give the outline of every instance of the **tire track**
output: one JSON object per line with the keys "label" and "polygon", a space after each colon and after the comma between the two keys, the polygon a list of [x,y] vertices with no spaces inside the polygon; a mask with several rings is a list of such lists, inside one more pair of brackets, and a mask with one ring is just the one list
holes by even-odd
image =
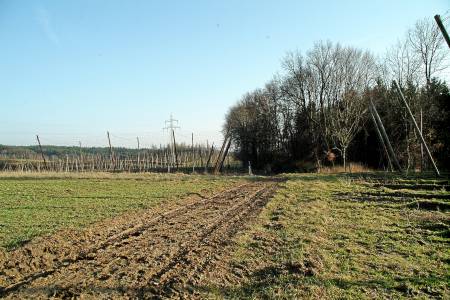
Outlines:
{"label": "tire track", "polygon": [[189,204],[166,212],[148,221],[143,220],[140,224],[131,228],[124,230],[117,234],[116,234],[104,241],[100,241],[98,245],[81,251],[76,257],[70,259],[66,259],[60,262],[56,263],[54,267],[44,270],[26,275],[25,277],[18,281],[5,287],[0,287],[0,298],[39,278],[48,276],[63,268],[66,268],[73,264],[83,260],[89,260],[91,256],[98,252],[118,243],[123,243],[131,239],[135,239],[140,236],[149,228],[160,220],[177,217],[190,209],[197,207],[208,202],[213,201],[224,194],[232,194],[236,193],[235,195],[243,194],[242,189],[250,184],[246,183],[218,193],[208,198],[205,198],[200,201]]}
{"label": "tire track", "polygon": [[213,253],[220,254],[220,246],[226,244],[239,228],[243,226],[249,217],[258,213],[260,208],[267,202],[276,187],[273,182],[265,183],[257,182],[243,184],[205,199],[165,212],[149,220],[141,220],[132,227],[116,234],[79,253],[76,257],[57,264],[52,268],[39,272],[35,272],[3,289],[0,294],[11,298],[31,296],[44,298],[54,296],[63,298],[89,294],[98,295],[106,294],[110,297],[121,297],[125,295],[132,297],[162,296],[177,293],[175,287],[179,283],[183,284],[189,277],[192,285],[192,274],[201,272],[217,258],[212,258]]}
{"label": "tire track", "polygon": [[[151,278],[151,282],[158,284],[152,291],[154,295],[163,296],[179,296],[184,294],[193,288],[203,272],[208,266],[212,265],[219,260],[223,247],[228,244],[229,240],[238,230],[243,224],[250,213],[258,206],[263,207],[269,199],[273,190],[268,187],[263,187],[249,197],[248,200],[233,207],[227,211],[212,224],[205,229],[200,239],[191,243],[174,258],[167,267],[161,270]],[[214,249],[214,255],[207,255],[211,253]],[[183,279],[187,280],[184,283]]]}

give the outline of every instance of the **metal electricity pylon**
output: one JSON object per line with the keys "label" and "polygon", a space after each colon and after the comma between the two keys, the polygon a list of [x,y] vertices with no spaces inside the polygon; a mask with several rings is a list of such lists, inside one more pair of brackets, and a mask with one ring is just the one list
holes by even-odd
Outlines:
{"label": "metal electricity pylon", "polygon": [[[175,129],[179,129],[181,127],[177,126],[178,124],[178,120],[174,119],[171,113],[170,118],[170,119],[165,121],[166,127],[163,128],[163,130],[167,130],[169,131],[169,135],[172,157],[172,163],[173,163],[177,160],[176,157],[176,148],[175,135],[174,133]],[[176,123],[177,125],[174,124]]]}

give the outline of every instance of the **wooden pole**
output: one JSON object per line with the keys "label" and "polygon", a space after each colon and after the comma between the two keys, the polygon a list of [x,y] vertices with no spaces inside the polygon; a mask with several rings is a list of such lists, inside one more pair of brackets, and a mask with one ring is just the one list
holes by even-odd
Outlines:
{"label": "wooden pole", "polygon": [[440,173],[437,167],[430,151],[427,145],[418,125],[414,117],[406,100],[397,82],[394,79],[394,82],[403,104],[406,108],[408,113],[419,136],[423,145],[432,164],[435,172],[437,176],[440,176]]}
{"label": "wooden pole", "polygon": [[107,131],[107,135],[109,146],[110,154],[111,168],[113,165],[115,169],[114,162],[114,155],[111,143],[109,131]]}
{"label": "wooden pole", "polygon": [[450,38],[446,30],[445,26],[444,26],[440,17],[440,15],[435,15],[434,17],[437,24],[449,48],[450,48]]}
{"label": "wooden pole", "polygon": [[137,141],[137,170],[140,171],[140,146],[139,137],[136,137]]}
{"label": "wooden pole", "polygon": [[199,145],[198,153],[200,160],[199,166],[200,168],[203,164],[203,154],[202,147],[203,146]]}
{"label": "wooden pole", "polygon": [[172,128],[173,143],[174,151],[175,158],[176,168],[178,169],[179,164],[178,163],[178,156],[177,152],[176,143],[174,131]]}
{"label": "wooden pole", "polygon": [[193,132],[192,134],[191,142],[192,158],[192,173],[196,172],[195,171],[195,161],[194,163],[195,158],[194,149],[193,136]]}
{"label": "wooden pole", "polygon": [[[424,168],[424,152],[423,145],[421,142],[421,149],[420,147],[421,153],[421,172],[423,172]],[[421,107],[420,112],[420,131],[423,135],[423,111]]]}
{"label": "wooden pole", "polygon": [[393,168],[390,156],[385,143],[383,139],[382,135],[379,128],[373,113],[371,105],[369,105],[369,109],[371,118],[377,133],[378,138],[380,142],[381,143],[388,161],[388,168],[389,166],[392,171],[393,169]]}
{"label": "wooden pole", "polygon": [[372,106],[372,110],[376,119],[376,120],[386,143],[389,152],[391,157],[393,160],[396,168],[402,173],[402,169],[399,163],[388,137],[383,124],[374,104],[373,103],[371,99],[370,101],[370,105]]}
{"label": "wooden pole", "polygon": [[221,160],[220,167],[219,166],[219,171],[221,171],[223,167],[224,162],[227,156],[231,143],[231,138],[228,138],[228,142],[224,152],[223,157]]}
{"label": "wooden pole", "polygon": [[47,166],[46,161],[42,148],[40,140],[38,135],[36,135],[36,136],[38,143],[42,158],[44,163],[44,167],[46,168]]}
{"label": "wooden pole", "polygon": [[214,167],[214,173],[217,173],[219,170],[220,159],[221,159],[223,152],[225,148],[228,137],[228,131],[227,131],[220,151],[215,164]]}
{"label": "wooden pole", "polygon": [[211,147],[211,151],[210,149],[208,157],[206,164],[205,165],[205,173],[207,173],[209,164],[211,160],[212,155],[214,150],[214,143],[212,143]]}
{"label": "wooden pole", "polygon": [[84,169],[84,164],[82,152],[82,145],[80,140],[79,142],[79,150],[80,154],[79,152],[80,158],[80,167],[83,172]]}

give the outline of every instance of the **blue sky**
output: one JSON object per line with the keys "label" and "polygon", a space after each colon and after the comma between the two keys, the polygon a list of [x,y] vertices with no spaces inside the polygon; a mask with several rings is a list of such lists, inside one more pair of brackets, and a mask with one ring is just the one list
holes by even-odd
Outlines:
{"label": "blue sky", "polygon": [[107,146],[106,131],[111,131],[113,145],[134,147],[137,135],[145,146],[167,142],[167,138],[162,129],[170,114],[179,120],[180,130],[176,133],[180,141],[189,141],[193,131],[196,142],[214,141],[219,144],[221,137],[220,132],[226,110],[246,92],[262,86],[281,70],[280,61],[288,50],[306,51],[318,40],[328,40],[371,50],[375,54],[381,54],[410,28],[417,19],[446,13],[450,8],[449,1],[263,1],[164,1],[60,0],[50,1],[0,0],[0,144],[35,145],[35,134],[39,134],[44,144],[77,145],[79,140],[86,146]]}

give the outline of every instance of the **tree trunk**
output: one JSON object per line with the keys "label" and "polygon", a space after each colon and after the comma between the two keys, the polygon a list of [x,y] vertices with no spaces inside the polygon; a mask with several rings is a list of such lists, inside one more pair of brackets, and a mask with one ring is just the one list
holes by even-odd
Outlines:
{"label": "tree trunk", "polygon": [[346,148],[344,147],[342,151],[343,159],[344,168],[344,172],[348,171],[347,170],[346,161]]}

